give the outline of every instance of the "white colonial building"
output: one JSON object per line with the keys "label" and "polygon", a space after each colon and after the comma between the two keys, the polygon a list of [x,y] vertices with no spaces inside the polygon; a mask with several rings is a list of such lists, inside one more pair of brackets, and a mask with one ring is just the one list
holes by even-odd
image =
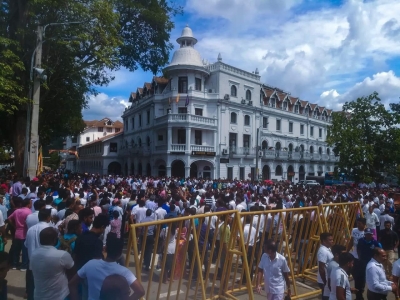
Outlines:
{"label": "white colonial building", "polygon": [[220,54],[216,63],[209,64],[204,61],[195,47],[197,41],[189,27],[185,27],[177,41],[181,47],[174,54],[171,62],[165,69],[166,78],[154,77],[151,83],[147,83],[130,95],[131,106],[123,112],[124,130],[121,143],[118,148],[118,161],[124,174],[158,175],[249,179],[254,177],[258,158],[259,176],[265,179],[289,179],[295,181],[304,179],[306,175],[321,175],[327,171],[333,171],[336,158],[325,142],[332,111],[299,99],[279,89],[267,86],[261,83],[258,70],[248,72],[224,63]]}
{"label": "white colonial building", "polygon": [[[64,143],[64,149],[73,152],[78,151],[80,157],[83,152],[81,148],[88,144],[92,144],[96,142],[104,142],[105,138],[113,137],[119,133],[122,133],[123,129],[123,123],[119,121],[114,121],[109,118],[104,118],[100,120],[96,120],[88,121],[84,120],[85,126],[84,130],[79,134],[75,136],[68,136]],[[65,154],[65,169],[75,172],[87,172],[86,166],[84,164],[84,160],[78,159],[75,155],[71,154]],[[98,165],[103,158],[98,157],[92,159],[94,164]],[[106,166],[105,172],[107,172],[107,168]]]}
{"label": "white colonial building", "polygon": [[262,84],[258,70],[248,72],[224,63],[220,54],[215,63],[210,64],[201,59],[199,52],[194,48],[197,42],[190,28],[186,26],[177,41],[181,47],[174,53],[172,60],[165,70],[166,77],[154,77],[150,83],[146,83],[130,95],[131,106],[123,111],[123,127],[110,133],[110,119],[104,119],[89,126],[77,139],[74,144],[67,140],[67,149],[74,146],[79,147],[79,159],[76,163],[76,171],[94,173],[133,174],[159,176],[226,178],[250,179],[255,177],[257,165],[260,178],[277,180],[288,179],[294,181],[305,179],[305,175],[321,175],[325,172],[333,170],[337,158],[325,142],[332,111],[323,107],[298,99],[279,89]]}

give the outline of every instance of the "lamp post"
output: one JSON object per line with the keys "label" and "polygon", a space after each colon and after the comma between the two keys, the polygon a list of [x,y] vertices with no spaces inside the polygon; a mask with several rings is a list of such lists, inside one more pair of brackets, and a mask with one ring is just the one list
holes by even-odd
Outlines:
{"label": "lamp post", "polygon": [[259,179],[258,169],[259,153],[259,132],[260,128],[258,126],[256,134],[256,168],[254,176],[256,178],[253,178],[253,182]]}
{"label": "lamp post", "polygon": [[66,22],[62,23],[50,23],[44,26],[38,26],[36,34],[37,34],[37,45],[32,55],[31,61],[30,80],[33,81],[33,90],[30,88],[29,96],[32,100],[32,110],[28,106],[27,133],[30,132],[29,137],[26,134],[24,167],[24,172],[31,178],[35,177],[37,172],[39,142],[38,128],[39,120],[40,90],[41,80],[46,79],[43,68],[41,70],[42,50],[42,46],[44,42],[45,32],[48,26],[62,25],[79,24],[83,22]]}

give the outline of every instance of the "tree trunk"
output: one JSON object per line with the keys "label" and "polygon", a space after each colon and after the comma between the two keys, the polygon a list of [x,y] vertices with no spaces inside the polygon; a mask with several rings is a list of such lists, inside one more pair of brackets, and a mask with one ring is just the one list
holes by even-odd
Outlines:
{"label": "tree trunk", "polygon": [[25,152],[26,127],[27,125],[27,114],[26,110],[21,110],[16,112],[14,117],[15,119],[15,127],[14,127],[12,140],[14,153],[15,157],[15,170],[19,176],[26,176],[25,170],[23,170],[24,162],[24,157],[29,154]]}

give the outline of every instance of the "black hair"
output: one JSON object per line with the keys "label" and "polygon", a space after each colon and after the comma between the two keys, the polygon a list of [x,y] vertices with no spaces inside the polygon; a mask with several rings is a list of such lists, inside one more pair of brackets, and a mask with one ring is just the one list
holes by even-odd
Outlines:
{"label": "black hair", "polygon": [[360,217],[362,218],[357,219],[357,222],[359,222],[365,225],[366,225],[366,218]]}
{"label": "black hair", "polygon": [[327,240],[328,238],[333,236],[332,234],[328,232],[325,232],[321,234],[320,237],[320,241],[322,242]]}
{"label": "black hair", "polygon": [[27,198],[25,198],[22,202],[22,206],[25,207],[29,206],[31,202],[31,199]]}
{"label": "black hair", "polygon": [[264,244],[266,248],[266,250],[270,250],[274,252],[278,251],[277,250],[277,246],[275,241],[271,239],[267,239]]}
{"label": "black hair", "polygon": [[42,230],[39,235],[40,239],[40,243],[41,245],[54,246],[56,241],[57,241],[58,234],[55,228],[51,227],[47,227]]}
{"label": "black hair", "polygon": [[94,211],[90,208],[85,208],[80,211],[79,212],[79,216],[81,221],[83,221],[83,219],[92,215],[94,215]]}
{"label": "black hair", "polygon": [[152,214],[152,210],[151,209],[147,209],[146,212],[146,217],[150,217]]}
{"label": "black hair", "polygon": [[35,210],[35,211],[39,211],[40,210],[44,207],[46,206],[46,204],[44,200],[36,200],[33,205]]}
{"label": "black hair", "polygon": [[49,209],[41,209],[40,211],[39,209],[38,218],[39,222],[43,222],[47,221],[47,220],[51,215],[51,210]]}
{"label": "black hair", "polygon": [[47,196],[45,199],[45,204],[47,205],[51,205],[54,200],[52,196]]}
{"label": "black hair", "polygon": [[102,227],[106,227],[110,224],[109,217],[105,214],[99,214],[99,215],[95,217],[93,223],[93,227],[99,229]]}
{"label": "black hair", "polygon": [[122,239],[118,239],[115,233],[110,232],[107,237],[106,245],[107,253],[107,257],[111,258],[112,259],[116,259],[120,257],[122,253],[123,247],[123,243]]}
{"label": "black hair", "polygon": [[332,246],[331,251],[333,255],[339,255],[346,250],[346,247],[342,245],[338,244],[336,244]]}
{"label": "black hair", "polygon": [[171,213],[173,211],[175,211],[175,204],[170,204],[170,209]]}
{"label": "black hair", "polygon": [[[344,266],[352,261],[354,261],[354,256],[350,253],[346,252],[342,252],[339,256],[339,266],[343,267]],[[377,249],[376,247],[375,249]]]}
{"label": "black hair", "polygon": [[[120,218],[119,217],[120,213],[116,210],[115,209],[112,213],[114,219]],[[146,217],[147,215],[147,210],[146,212]]]}
{"label": "black hair", "polygon": [[78,226],[81,226],[81,224],[79,220],[71,220],[68,222],[67,229],[69,234],[74,233],[76,233],[76,230]]}

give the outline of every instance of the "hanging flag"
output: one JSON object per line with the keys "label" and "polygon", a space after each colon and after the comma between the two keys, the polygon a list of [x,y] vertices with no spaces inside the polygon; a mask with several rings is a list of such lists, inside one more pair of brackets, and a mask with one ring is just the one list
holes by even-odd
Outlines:
{"label": "hanging flag", "polygon": [[178,94],[176,99],[176,103],[178,103],[179,102],[180,94]]}
{"label": "hanging flag", "polygon": [[189,104],[189,98],[188,94],[186,98],[185,104],[186,108]]}

